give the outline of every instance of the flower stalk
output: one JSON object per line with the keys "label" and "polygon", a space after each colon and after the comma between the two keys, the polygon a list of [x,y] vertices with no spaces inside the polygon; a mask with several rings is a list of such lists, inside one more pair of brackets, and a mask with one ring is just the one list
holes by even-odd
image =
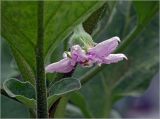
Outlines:
{"label": "flower stalk", "polygon": [[44,56],[43,51],[44,47],[43,49],[44,44],[43,46],[44,38],[44,20],[43,22],[44,18],[43,19],[44,15],[44,5],[43,1],[39,1],[38,4],[37,11],[37,15],[38,25],[37,23],[38,28],[37,33],[38,33],[37,35],[37,39],[36,56],[36,87],[37,109],[37,118],[48,118],[47,102],[47,98],[46,83],[45,77],[44,64]]}

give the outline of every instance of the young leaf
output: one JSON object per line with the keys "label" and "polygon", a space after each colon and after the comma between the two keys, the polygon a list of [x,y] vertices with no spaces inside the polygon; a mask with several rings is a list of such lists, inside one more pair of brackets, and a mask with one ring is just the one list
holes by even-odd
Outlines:
{"label": "young leaf", "polygon": [[53,103],[62,95],[69,93],[73,91],[79,90],[81,87],[80,81],[76,79],[72,78],[63,78],[65,79],[61,79],[61,80],[56,82],[51,86],[49,90],[50,96],[48,98],[48,108],[50,108]]}
{"label": "young leaf", "polygon": [[76,90],[79,90],[81,87],[80,81],[76,79],[72,78],[63,78],[65,79],[61,79],[61,80],[54,83],[49,90],[50,91],[50,95],[57,95],[57,96],[65,94]]}
{"label": "young leaf", "polygon": [[34,108],[36,107],[35,94],[35,90],[33,86],[28,82],[22,82],[16,79],[12,79],[14,78],[7,80],[6,80],[3,85],[4,90],[5,90],[8,95],[15,98],[21,102],[25,105],[30,108]]}

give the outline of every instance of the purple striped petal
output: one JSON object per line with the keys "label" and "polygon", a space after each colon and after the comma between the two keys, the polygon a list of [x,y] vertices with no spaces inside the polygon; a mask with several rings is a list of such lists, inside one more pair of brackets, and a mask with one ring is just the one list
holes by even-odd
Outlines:
{"label": "purple striped petal", "polygon": [[127,59],[127,57],[123,54],[112,54],[108,55],[108,56],[104,58],[102,63],[107,64],[116,63],[123,60],[124,59],[128,60]]}
{"label": "purple striped petal", "polygon": [[45,71],[51,73],[56,72],[63,73],[67,73],[73,70],[74,68],[75,67],[71,64],[71,60],[69,58],[65,58],[63,59],[58,62],[53,63],[45,67]]}
{"label": "purple striped petal", "polygon": [[120,41],[119,37],[113,37],[109,39],[97,44],[96,46],[90,49],[89,49],[88,53],[91,54],[96,55],[96,57],[102,57],[107,56],[111,53],[117,48],[118,44],[119,41],[120,43]]}

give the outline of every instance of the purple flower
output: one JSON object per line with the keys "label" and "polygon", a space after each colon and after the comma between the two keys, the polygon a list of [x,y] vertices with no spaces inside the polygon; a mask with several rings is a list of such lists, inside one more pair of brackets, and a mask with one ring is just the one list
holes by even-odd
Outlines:
{"label": "purple flower", "polygon": [[78,45],[73,45],[75,46],[72,46],[71,50],[71,54],[72,60],[76,61],[77,63],[81,63],[86,61],[87,60],[87,56],[84,50]]}
{"label": "purple flower", "polygon": [[67,73],[73,70],[75,65],[77,64],[75,63],[79,63],[80,64],[86,61],[87,59],[87,55],[86,55],[84,50],[82,50],[82,48],[78,45],[74,45],[73,47],[72,45],[71,52],[72,53],[68,52],[64,52],[63,57],[65,58],[59,61],[60,62],[53,63],[47,66],[46,65],[45,71],[50,73],[57,72],[63,73]]}
{"label": "purple flower", "polygon": [[119,37],[113,37],[109,39],[97,44],[95,47],[89,49],[88,51],[88,55],[90,60],[95,63],[102,64],[106,64],[117,63],[117,62],[128,58],[123,54],[110,54],[116,49],[118,45],[118,41],[119,43],[120,41]]}
{"label": "purple flower", "polygon": [[45,67],[45,71],[50,73],[57,72],[63,73],[67,73],[73,70],[74,68],[75,67],[71,64],[71,60],[69,58],[65,58],[63,59],[58,62],[53,63]]}
{"label": "purple flower", "polygon": [[100,58],[106,56],[107,56],[111,53],[117,48],[118,44],[119,41],[120,43],[120,41],[119,37],[113,37],[109,39],[97,44],[95,47],[89,49],[88,53],[93,55],[97,55],[95,56]]}
{"label": "purple flower", "polygon": [[124,59],[128,60],[127,59],[127,57],[123,54],[111,54],[106,57],[104,57],[104,60],[103,58],[101,63],[106,64],[116,63]]}
{"label": "purple flower", "polygon": [[87,51],[83,50],[79,45],[75,45],[71,47],[71,52],[64,53],[64,59],[60,60],[59,62],[53,63],[49,65],[45,68],[46,72],[50,72],[50,73],[54,72],[67,73],[73,70],[76,64],[79,64],[84,67],[88,66],[92,66],[95,62],[96,63],[99,65],[103,64],[107,64],[116,63],[124,59],[128,59],[127,58],[124,54],[112,54],[110,53],[114,52],[118,45],[118,42],[120,42],[120,40],[118,37],[114,37],[97,44],[95,44],[97,45],[91,48],[88,48]]}

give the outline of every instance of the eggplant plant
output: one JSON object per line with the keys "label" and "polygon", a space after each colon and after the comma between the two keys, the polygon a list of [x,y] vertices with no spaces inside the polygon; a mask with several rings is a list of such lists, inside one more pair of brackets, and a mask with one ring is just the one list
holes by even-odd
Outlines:
{"label": "eggplant plant", "polygon": [[[1,1],[1,26],[2,72],[1,88],[2,106],[2,117],[15,118],[21,117],[26,118],[68,118],[72,117],[79,118],[104,118],[115,117],[111,114],[114,103],[127,96],[140,96],[148,87],[152,78],[158,71],[158,33],[158,20],[159,1],[126,1],[122,2],[118,1],[42,1]],[[12,107],[16,112],[5,109],[5,105]],[[12,61],[12,67],[10,63]]]}

